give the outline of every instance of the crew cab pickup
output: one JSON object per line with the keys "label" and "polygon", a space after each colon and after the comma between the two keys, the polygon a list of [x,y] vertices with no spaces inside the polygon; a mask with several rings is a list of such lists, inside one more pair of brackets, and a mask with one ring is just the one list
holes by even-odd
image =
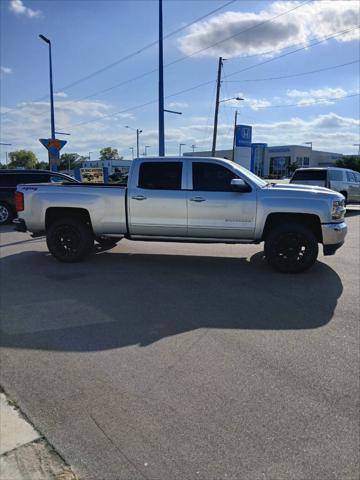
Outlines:
{"label": "crew cab pickup", "polygon": [[85,259],[94,249],[95,241],[108,248],[114,246],[120,239],[189,242],[240,243],[256,243],[265,242],[264,253],[267,260],[274,268],[282,272],[301,272],[312,266],[318,255],[318,243],[323,244],[324,255],[332,255],[343,244],[347,229],[344,219],[345,211],[343,195],[322,187],[268,183],[236,163],[218,158],[190,157],[148,157],[135,159],[130,169],[127,187],[93,184],[46,185],[42,184],[19,185],[15,194],[18,214],[18,230],[31,232],[36,235],[45,233],[49,251],[58,260],[65,262],[75,262]]}

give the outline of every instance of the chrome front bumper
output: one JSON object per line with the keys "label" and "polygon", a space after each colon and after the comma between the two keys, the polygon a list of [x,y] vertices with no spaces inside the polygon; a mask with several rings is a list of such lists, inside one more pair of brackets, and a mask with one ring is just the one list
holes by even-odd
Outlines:
{"label": "chrome front bumper", "polygon": [[324,255],[333,255],[336,251],[339,248],[343,245],[347,231],[347,226],[345,222],[339,223],[321,224],[322,230],[322,234],[324,251]]}

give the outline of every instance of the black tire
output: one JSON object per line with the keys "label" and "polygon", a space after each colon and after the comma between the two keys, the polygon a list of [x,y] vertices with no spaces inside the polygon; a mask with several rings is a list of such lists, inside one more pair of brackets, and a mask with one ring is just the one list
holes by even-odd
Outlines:
{"label": "black tire", "polygon": [[90,227],[81,219],[68,217],[55,221],[47,228],[46,237],[47,245],[50,252],[58,261],[69,263],[80,262],[89,256],[92,252],[94,245],[94,238]]}
{"label": "black tire", "polygon": [[0,202],[0,225],[4,225],[12,222],[13,218],[14,218],[14,214],[11,208],[4,202]]}
{"label": "black tire", "polygon": [[345,198],[345,207],[348,203],[348,195],[346,191],[344,192],[340,192]]}
{"label": "black tire", "polygon": [[318,241],[312,230],[303,224],[289,223],[274,228],[268,235],[265,241],[265,256],[270,265],[275,269],[283,273],[300,273],[310,268],[316,261],[318,254]]}

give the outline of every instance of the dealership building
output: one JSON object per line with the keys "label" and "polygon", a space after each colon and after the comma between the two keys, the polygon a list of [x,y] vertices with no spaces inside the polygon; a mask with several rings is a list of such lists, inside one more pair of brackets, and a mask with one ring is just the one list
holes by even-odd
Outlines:
{"label": "dealership building", "polygon": [[[296,164],[297,168],[304,167],[317,167],[334,166],[337,160],[341,159],[343,155],[339,153],[314,150],[312,146],[292,145],[269,146],[265,143],[252,143],[252,127],[247,125],[236,125],[235,136],[234,149],[226,150],[216,150],[216,157],[231,159],[258,175],[262,177],[272,177],[277,178],[288,176]],[[196,151],[198,152],[184,153],[184,156],[202,156],[207,157],[211,156],[211,151]]]}

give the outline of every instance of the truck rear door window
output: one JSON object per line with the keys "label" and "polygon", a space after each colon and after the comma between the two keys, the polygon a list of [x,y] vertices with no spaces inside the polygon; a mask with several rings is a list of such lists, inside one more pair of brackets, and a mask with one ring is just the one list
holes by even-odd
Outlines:
{"label": "truck rear door window", "polygon": [[144,162],[140,165],[139,176],[139,183],[137,187],[147,189],[170,190],[181,190],[182,168],[182,162]]}
{"label": "truck rear door window", "polygon": [[201,162],[194,162],[192,166],[193,178],[193,190],[200,191],[232,191],[231,182],[232,179],[239,178],[232,171],[218,164]]}
{"label": "truck rear door window", "polygon": [[293,176],[292,181],[326,181],[327,171],[325,170],[313,170],[308,169],[304,170],[296,171]]}

